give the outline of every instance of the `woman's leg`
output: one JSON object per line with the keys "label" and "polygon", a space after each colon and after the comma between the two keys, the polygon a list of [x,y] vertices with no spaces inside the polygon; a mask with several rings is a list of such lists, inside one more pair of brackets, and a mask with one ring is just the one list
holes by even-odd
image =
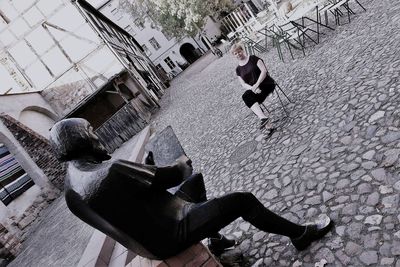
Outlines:
{"label": "woman's leg", "polygon": [[247,90],[242,96],[242,98],[246,105],[248,107],[255,113],[260,120],[265,119],[267,119],[267,117],[262,110],[258,102],[259,97],[258,94],[257,94],[250,90]]}
{"label": "woman's leg", "polygon": [[261,87],[260,88],[260,93],[255,94],[256,103],[258,104],[262,104],[271,93],[273,93],[273,92],[275,88],[275,84],[267,84],[269,85],[264,85]]}
{"label": "woman's leg", "polygon": [[258,103],[254,103],[250,108],[253,112],[254,113],[255,113],[260,120],[265,119],[267,119],[268,118],[262,110],[259,104]]}

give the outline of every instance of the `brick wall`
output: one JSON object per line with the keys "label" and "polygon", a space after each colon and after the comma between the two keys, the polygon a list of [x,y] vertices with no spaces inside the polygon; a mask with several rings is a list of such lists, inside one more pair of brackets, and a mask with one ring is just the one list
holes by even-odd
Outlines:
{"label": "brick wall", "polygon": [[49,141],[45,138],[19,122],[13,118],[5,114],[1,114],[0,119],[3,123],[9,130],[35,163],[45,174],[53,185],[59,189],[63,189],[64,178],[66,174],[66,165],[58,162],[53,153]]}
{"label": "brick wall", "polygon": [[0,258],[5,259],[13,259],[20,252],[21,248],[21,241],[15,236],[8,231],[4,226],[0,224]]}

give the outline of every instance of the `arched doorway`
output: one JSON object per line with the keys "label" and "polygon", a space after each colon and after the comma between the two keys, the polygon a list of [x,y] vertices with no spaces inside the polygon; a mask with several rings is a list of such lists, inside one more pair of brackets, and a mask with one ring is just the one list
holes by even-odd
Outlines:
{"label": "arched doorway", "polygon": [[41,135],[46,138],[49,138],[49,130],[54,124],[58,117],[50,111],[44,108],[35,106],[31,106],[25,108],[20,114],[18,120],[22,123]]}
{"label": "arched doorway", "polygon": [[195,49],[193,45],[189,43],[186,43],[181,46],[179,51],[180,51],[181,56],[190,64],[194,62],[200,57],[200,53]]}

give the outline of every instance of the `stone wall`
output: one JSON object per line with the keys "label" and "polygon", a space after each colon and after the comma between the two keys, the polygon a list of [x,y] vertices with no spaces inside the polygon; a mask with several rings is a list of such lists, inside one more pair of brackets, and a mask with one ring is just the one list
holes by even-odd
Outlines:
{"label": "stone wall", "polygon": [[4,226],[0,224],[0,258],[3,259],[13,259],[20,252],[21,248],[21,241],[15,236],[8,231]]}
{"label": "stone wall", "polygon": [[[40,220],[40,213],[46,209],[56,198],[60,196],[61,191],[57,190],[51,190],[47,189],[42,191],[42,192],[35,200],[29,208],[25,210],[21,217],[15,218],[13,217],[9,218],[12,222],[10,226],[18,236],[21,241],[25,240],[28,234],[33,222],[38,219]],[[2,237],[0,232],[0,243]]]}
{"label": "stone wall", "polygon": [[53,154],[52,149],[48,140],[30,129],[16,120],[5,114],[0,115],[0,119],[13,135],[15,138],[29,155],[36,164],[44,173],[52,184],[59,189],[62,189],[63,187],[64,178],[66,174],[66,169],[65,164],[60,164]]}
{"label": "stone wall", "polygon": [[43,97],[60,116],[61,118],[67,114],[74,108],[85,98],[93,93],[94,89],[91,88],[86,81],[81,80],[76,82],[66,84],[59,86],[49,88],[44,90],[40,93]]}

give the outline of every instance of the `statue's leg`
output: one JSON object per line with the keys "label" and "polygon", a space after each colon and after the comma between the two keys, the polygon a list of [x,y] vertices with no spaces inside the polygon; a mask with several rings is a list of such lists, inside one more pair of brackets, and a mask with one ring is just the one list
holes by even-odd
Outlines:
{"label": "statue's leg", "polygon": [[283,235],[291,238],[295,246],[307,247],[311,242],[320,238],[330,230],[332,225],[326,226],[322,229],[303,226],[289,221],[269,210],[251,193],[238,192],[225,195],[225,196],[194,205],[187,215],[184,224],[186,228],[186,237],[189,242],[196,242],[210,235],[210,233],[214,233],[240,217],[242,218],[261,230],[266,232]]}
{"label": "statue's leg", "polygon": [[271,233],[283,235],[292,238],[298,237],[304,233],[305,227],[294,223],[276,214],[265,207],[253,194],[245,192],[239,192],[235,193],[232,193],[216,199],[216,200],[221,211],[221,220],[223,223],[230,222],[235,218],[240,217],[249,222],[254,226],[263,231]]}
{"label": "statue's leg", "polygon": [[204,186],[204,181],[203,177],[201,173],[197,173],[192,175],[185,180],[180,184],[179,189],[176,191],[175,195],[186,201],[196,203],[204,202],[207,201],[205,185]]}
{"label": "statue's leg", "polygon": [[[201,173],[197,173],[192,175],[183,182],[180,186],[178,190],[175,194],[179,197],[189,202],[199,203],[207,201],[206,192],[204,181],[203,177]],[[216,255],[220,254],[227,249],[232,247],[236,244],[236,240],[226,238],[225,236],[217,232],[212,233],[208,234],[209,242],[208,246],[212,253]]]}

